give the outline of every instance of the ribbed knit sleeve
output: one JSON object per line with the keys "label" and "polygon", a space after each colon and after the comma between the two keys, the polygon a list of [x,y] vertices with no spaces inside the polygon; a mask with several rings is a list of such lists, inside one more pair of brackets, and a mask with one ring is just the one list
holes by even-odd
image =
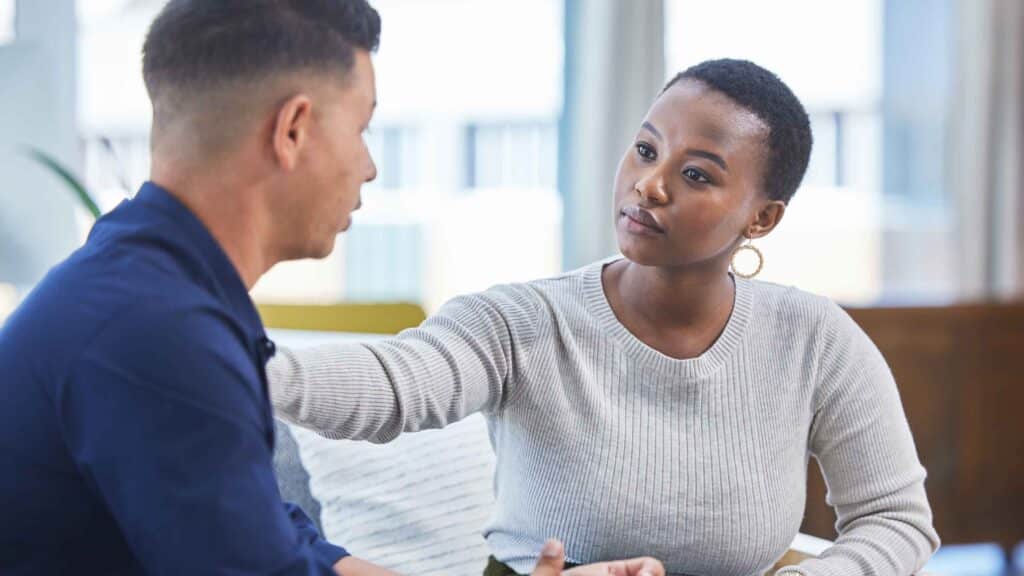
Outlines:
{"label": "ribbed knit sleeve", "polygon": [[818,386],[810,438],[810,451],[819,463],[828,488],[827,500],[836,510],[838,539],[820,558],[802,562],[799,573],[816,576],[909,575],[920,570],[939,545],[924,487],[926,473],[920,463],[894,380],[884,359],[871,341],[846,313],[837,306],[830,304],[821,328],[822,347],[818,360]]}
{"label": "ribbed knit sleeve", "polygon": [[267,367],[276,414],[286,420],[314,430],[327,437],[388,442],[403,432],[442,427],[477,411],[491,413],[499,410],[512,390],[509,377],[537,337],[537,304],[526,289],[503,285],[480,294],[458,297],[445,305],[418,328],[407,330],[394,338],[366,344],[339,343],[298,350],[281,349]]}

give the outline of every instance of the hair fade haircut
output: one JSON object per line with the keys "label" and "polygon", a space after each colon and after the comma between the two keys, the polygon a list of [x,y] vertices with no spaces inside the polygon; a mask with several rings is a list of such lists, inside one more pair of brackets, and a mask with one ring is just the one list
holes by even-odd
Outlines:
{"label": "hair fade haircut", "polygon": [[149,95],[154,101],[166,91],[201,91],[238,82],[255,81],[288,71],[309,70],[340,73],[342,77],[352,69],[356,49],[375,51],[379,43],[381,17],[365,0],[169,0],[151,26],[143,46],[143,75]]}
{"label": "hair fade haircut", "polygon": [[662,93],[684,79],[695,80],[726,96],[761,119],[769,129],[763,187],[769,198],[789,203],[799,186],[808,166],[813,141],[809,118],[802,104],[786,84],[773,73],[749,61],[730,59],[721,59],[702,62],[680,73],[665,86]]}

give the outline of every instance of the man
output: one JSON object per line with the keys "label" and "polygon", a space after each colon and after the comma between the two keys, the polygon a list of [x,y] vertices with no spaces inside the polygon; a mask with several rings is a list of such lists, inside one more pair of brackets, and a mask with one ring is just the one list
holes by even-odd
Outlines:
{"label": "man", "polygon": [[[322,539],[302,511],[281,502],[272,471],[273,423],[263,366],[275,351],[246,292],[277,261],[328,255],[360,201],[360,187],[377,173],[362,138],[375,108],[375,80],[370,55],[379,41],[380,17],[364,0],[170,0],[154,22],[145,42],[143,72],[153,107],[151,182],[95,225],[85,246],[50,272],[0,332],[0,507],[0,574],[386,574]],[[585,568],[583,573],[661,573],[656,561],[641,560]],[[535,574],[557,574],[562,568],[561,544],[551,541]]]}

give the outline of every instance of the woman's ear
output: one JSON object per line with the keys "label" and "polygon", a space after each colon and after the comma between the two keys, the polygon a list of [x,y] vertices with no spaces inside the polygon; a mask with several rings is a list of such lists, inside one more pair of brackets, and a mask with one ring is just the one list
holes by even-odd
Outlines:
{"label": "woman's ear", "polygon": [[770,233],[781,221],[785,213],[787,206],[785,202],[776,200],[767,203],[761,207],[755,216],[755,220],[748,226],[747,230],[749,238],[754,239],[763,237]]}

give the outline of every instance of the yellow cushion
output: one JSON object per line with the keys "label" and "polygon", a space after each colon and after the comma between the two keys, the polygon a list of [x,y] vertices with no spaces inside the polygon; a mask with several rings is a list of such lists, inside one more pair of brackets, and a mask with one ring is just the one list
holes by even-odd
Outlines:
{"label": "yellow cushion", "polygon": [[256,306],[267,328],[320,331],[394,334],[408,328],[417,326],[425,320],[426,316],[421,306],[409,303],[345,303],[343,304],[321,305],[260,304]]}

